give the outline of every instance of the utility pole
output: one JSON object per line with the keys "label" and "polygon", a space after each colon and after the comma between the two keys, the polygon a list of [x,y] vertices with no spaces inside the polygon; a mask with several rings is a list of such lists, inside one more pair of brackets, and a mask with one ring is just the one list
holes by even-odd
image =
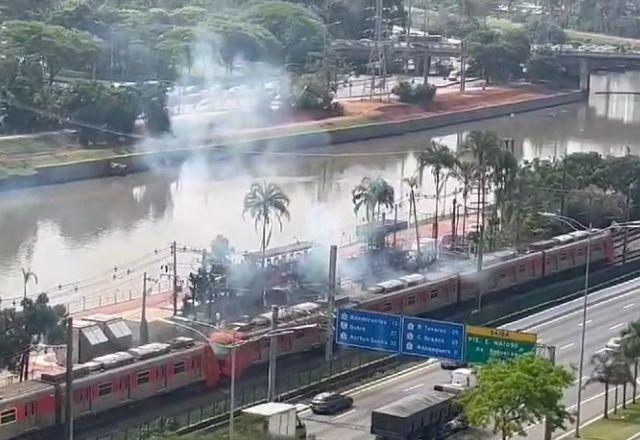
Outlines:
{"label": "utility pole", "polygon": [[147,274],[148,273],[144,272],[143,279],[142,307],[141,315],[140,334],[140,340],[143,345],[149,343],[149,334],[148,325],[146,317],[146,307],[147,285]]}
{"label": "utility pole", "polygon": [[589,222],[588,233],[585,275],[584,289],[582,313],[582,324],[581,335],[580,356],[578,377],[576,423],[575,430],[575,437],[580,438],[581,407],[583,366],[584,362],[585,341],[587,320],[588,293],[589,289],[589,277],[591,254],[591,234],[592,224]]}
{"label": "utility pole", "polygon": [[327,320],[325,356],[326,362],[332,362],[333,356],[333,327],[334,323],[333,318],[335,306],[336,277],[337,261],[337,246],[333,244],[330,248],[329,273],[329,283],[327,297],[328,310],[327,315]]}
{"label": "utility pole", "polygon": [[[268,387],[267,400],[273,402],[276,396],[276,372],[278,336],[272,333],[270,337],[269,354],[268,379]],[[277,330],[278,310],[278,306],[272,306],[271,327],[271,332],[275,332]]]}
{"label": "utility pole", "polygon": [[[553,430],[548,418],[546,419],[545,420],[545,429],[544,440],[552,440],[552,438]],[[556,347],[554,346],[548,346],[547,348],[549,356],[549,360],[552,365],[556,365]]]}
{"label": "utility pole", "polygon": [[396,247],[397,225],[398,217],[398,206],[397,202],[394,206],[394,227],[393,240],[393,244],[394,250]]}
{"label": "utility pole", "polygon": [[464,93],[466,86],[466,65],[465,48],[465,44],[464,40],[462,41],[461,42],[461,51],[460,74],[460,91]]}
{"label": "utility pole", "polygon": [[235,401],[235,381],[236,359],[236,333],[234,330],[233,335],[233,344],[231,350],[231,374],[230,397],[229,426],[229,440],[234,440],[234,423]]}
{"label": "utility pole", "polygon": [[73,440],[74,429],[73,426],[73,408],[72,403],[73,381],[73,317],[67,317],[67,328],[66,343],[67,347],[66,358],[65,387],[65,415],[66,421],[64,438],[67,440]]}
{"label": "utility pole", "polygon": [[172,244],[173,268],[173,316],[177,316],[177,304],[178,300],[177,283],[177,243],[175,240]]}

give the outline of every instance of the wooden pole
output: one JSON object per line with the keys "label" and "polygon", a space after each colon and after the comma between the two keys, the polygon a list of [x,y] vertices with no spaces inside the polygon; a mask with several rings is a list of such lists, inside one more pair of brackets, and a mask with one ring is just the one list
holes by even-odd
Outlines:
{"label": "wooden pole", "polygon": [[141,344],[145,344],[149,343],[149,334],[148,325],[146,317],[146,310],[147,282],[147,273],[144,271],[143,280],[142,307],[141,316],[140,334],[140,338]]}

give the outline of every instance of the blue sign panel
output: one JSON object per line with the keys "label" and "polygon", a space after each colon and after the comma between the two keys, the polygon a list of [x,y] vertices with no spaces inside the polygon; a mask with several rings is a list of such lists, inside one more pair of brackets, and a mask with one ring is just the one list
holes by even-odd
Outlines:
{"label": "blue sign panel", "polygon": [[439,321],[427,319],[404,317],[403,322],[403,332],[401,353],[405,354],[442,359],[448,359],[458,361],[464,361],[465,326],[463,324]]}
{"label": "blue sign panel", "polygon": [[395,352],[400,352],[401,326],[402,316],[384,314],[351,309],[338,309],[338,316],[336,334],[336,340],[337,344],[367,349]]}

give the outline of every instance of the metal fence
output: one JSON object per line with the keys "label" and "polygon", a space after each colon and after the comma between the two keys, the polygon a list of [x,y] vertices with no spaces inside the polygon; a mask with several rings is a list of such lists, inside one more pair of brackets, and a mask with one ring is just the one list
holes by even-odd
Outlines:
{"label": "metal fence", "polygon": [[[87,437],[98,440],[141,440],[160,432],[168,430],[186,430],[199,424],[205,424],[229,413],[230,406],[228,389],[213,393],[210,401],[204,404],[197,405],[181,412],[160,417],[133,426],[114,429],[111,433]],[[280,400],[287,400],[294,395],[298,396],[302,394],[304,389],[319,385],[323,382],[342,375],[351,377],[350,374],[360,371],[368,366],[373,366],[388,357],[378,354],[363,352],[337,359],[330,365],[325,363],[315,368],[290,374],[285,377],[280,377],[277,386],[277,393]],[[236,409],[250,406],[266,400],[267,388],[264,384],[249,385],[244,387],[240,385],[235,398]]]}

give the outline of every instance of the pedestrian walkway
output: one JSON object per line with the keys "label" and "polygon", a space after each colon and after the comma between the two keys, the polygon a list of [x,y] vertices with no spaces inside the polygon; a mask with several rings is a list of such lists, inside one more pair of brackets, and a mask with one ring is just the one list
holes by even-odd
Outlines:
{"label": "pedestrian walkway", "polygon": [[640,404],[632,404],[626,409],[620,409],[617,415],[612,413],[608,419],[602,419],[582,428],[580,438],[584,440],[640,440]]}

